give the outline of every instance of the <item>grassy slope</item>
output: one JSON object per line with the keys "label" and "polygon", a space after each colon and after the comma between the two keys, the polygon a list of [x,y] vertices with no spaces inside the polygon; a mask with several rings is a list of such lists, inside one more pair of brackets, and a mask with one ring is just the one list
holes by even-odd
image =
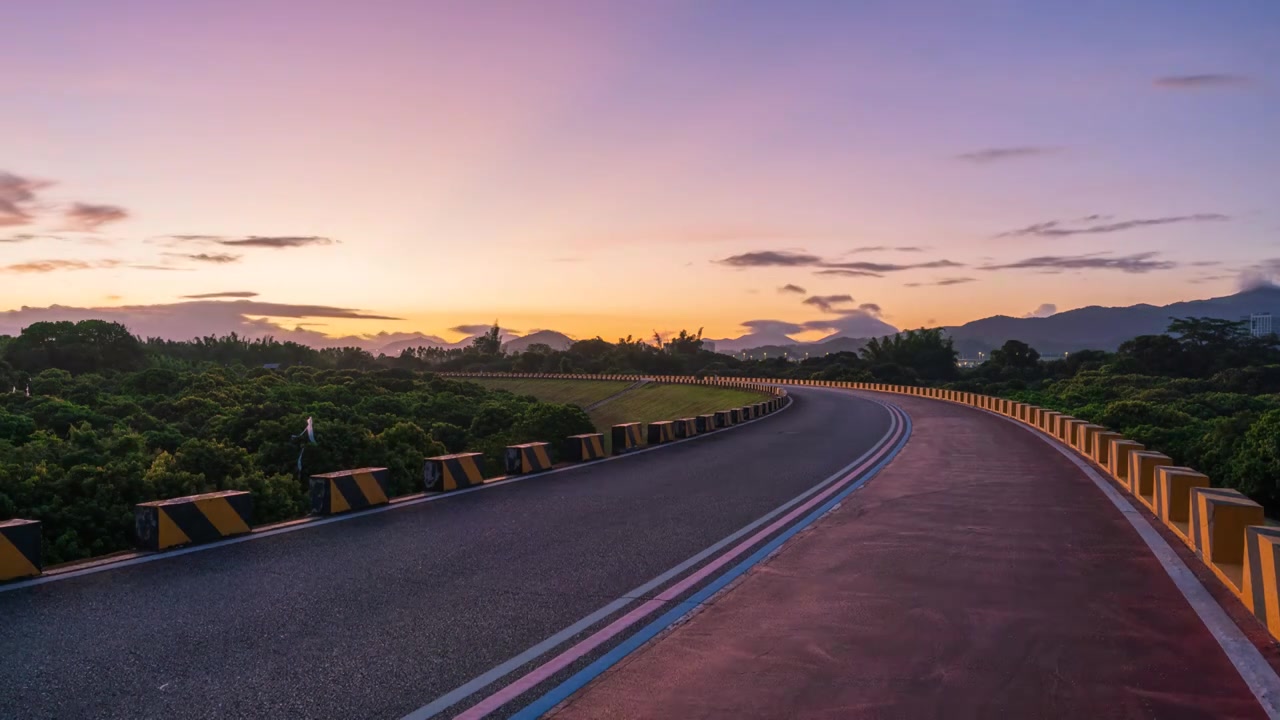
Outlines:
{"label": "grassy slope", "polygon": [[488,388],[508,390],[518,395],[531,395],[542,401],[573,404],[583,407],[590,405],[622,391],[632,383],[626,381],[534,379],[489,378],[481,379],[468,378],[469,381],[478,383]]}
{"label": "grassy slope", "polygon": [[611,425],[628,422],[647,422],[684,418],[759,402],[765,399],[762,394],[736,389],[690,385],[668,385],[650,384],[612,400],[591,413],[592,419],[599,430],[607,433]]}
{"label": "grassy slope", "polygon": [[[765,398],[762,394],[737,389],[690,385],[671,385],[649,384],[612,400],[589,414],[598,431],[604,433],[606,446],[611,444],[610,429],[613,425],[628,422],[648,422],[684,418],[759,402]],[[531,395],[545,401],[576,404],[584,407],[620,392],[633,383],[624,381],[536,379],[485,378],[469,380],[493,389],[505,389],[518,394]]]}

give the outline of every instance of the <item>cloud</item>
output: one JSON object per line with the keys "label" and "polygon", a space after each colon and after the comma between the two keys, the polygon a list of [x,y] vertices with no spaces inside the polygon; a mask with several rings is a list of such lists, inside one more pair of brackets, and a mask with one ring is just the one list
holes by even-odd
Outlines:
{"label": "cloud", "polygon": [[257,297],[259,293],[248,291],[226,291],[222,292],[215,292],[180,296],[185,299],[207,299],[230,298],[250,298]]}
{"label": "cloud", "polygon": [[806,330],[805,325],[783,321],[766,319],[760,320],[750,320],[740,323],[740,325],[749,329],[754,334],[777,334],[788,335],[800,333]]}
{"label": "cloud", "polygon": [[821,266],[832,269],[841,269],[875,273],[897,272],[914,269],[928,269],[962,267],[963,264],[944,259],[920,263],[908,264],[864,262],[826,263]]}
{"label": "cloud", "polygon": [[417,334],[387,333],[331,337],[315,331],[300,329],[305,323],[298,323],[291,329],[265,318],[331,318],[373,320],[395,320],[387,316],[362,312],[354,309],[317,305],[291,305],[243,300],[232,301],[195,300],[166,304],[101,307],[81,307],[53,306],[40,308],[30,307],[0,312],[0,334],[16,335],[24,327],[39,321],[76,321],[86,319],[100,319],[122,323],[139,336],[184,340],[211,335],[225,335],[233,331],[246,338],[274,337],[278,340],[298,342],[316,347],[360,346],[373,351],[397,339],[413,337]]}
{"label": "cloud", "polygon": [[1022,316],[1024,318],[1043,318],[1051,316],[1057,313],[1057,308],[1055,304],[1045,303],[1039,306],[1034,310]]}
{"label": "cloud", "polygon": [[[714,261],[718,264],[741,268],[746,267],[810,267],[819,268],[814,274],[848,277],[882,277],[883,273],[920,269],[962,267],[963,264],[945,259],[916,263],[842,262],[833,262],[816,255],[786,250],[749,252]],[[859,248],[850,252],[859,252]]]}
{"label": "cloud", "polygon": [[856,254],[874,252],[884,252],[888,251],[905,252],[923,252],[925,248],[918,246],[861,246],[848,251],[844,254]]}
{"label": "cloud", "polygon": [[884,276],[878,273],[860,270],[844,269],[828,269],[816,271],[814,275],[848,277],[862,277],[881,278]]}
{"label": "cloud", "polygon": [[13,264],[0,268],[0,271],[15,273],[30,274],[48,273],[61,271],[112,268],[121,264],[120,260],[100,260],[91,262],[76,260],[46,259]]}
{"label": "cloud", "polygon": [[993,147],[956,155],[956,159],[966,162],[978,164],[985,164],[1002,161],[1018,159],[1055,153],[1059,151],[1059,148],[1043,146],[1012,146],[1010,147]]}
{"label": "cloud", "polygon": [[1247,76],[1228,74],[1196,74],[1194,75],[1180,75],[1159,77],[1152,81],[1155,86],[1163,88],[1185,90],[1193,90],[1247,85],[1251,81]]}
{"label": "cloud", "polygon": [[214,244],[231,247],[262,248],[279,249],[329,245],[335,243],[332,239],[320,236],[259,236],[255,235],[239,237],[233,237],[210,235],[169,235],[167,239],[180,242],[193,242]]}
{"label": "cloud", "polygon": [[0,171],[0,226],[16,226],[28,224],[33,220],[32,210],[36,200],[36,192],[53,184],[47,181],[22,177],[8,172]]}
{"label": "cloud", "polygon": [[188,272],[193,269],[177,267],[170,265],[138,264],[127,265],[130,268],[135,269],[155,271],[173,271]]}
{"label": "cloud", "polygon": [[76,202],[64,211],[64,218],[66,225],[66,229],[79,232],[92,232],[97,230],[101,225],[129,218],[129,213],[122,207],[111,205],[99,205]]}
{"label": "cloud", "polygon": [[1238,285],[1241,291],[1245,291],[1268,287],[1275,287],[1280,286],[1280,258],[1272,258],[1260,262],[1241,271],[1238,278]]}
{"label": "cloud", "polygon": [[976,278],[966,277],[949,277],[926,283],[922,282],[906,283],[905,286],[910,287],[937,286],[948,286],[975,282]]}
{"label": "cloud", "polygon": [[1090,222],[1106,218],[1110,216],[1092,215],[1077,221],[1065,221],[1078,226],[1074,227],[1064,226],[1064,221],[1046,221],[999,234],[996,238],[1025,237],[1058,237],[1088,234],[1105,234],[1124,231],[1137,228],[1180,223],[1217,222],[1230,220],[1228,216],[1217,213],[1199,213],[1195,214],[1131,220],[1079,226],[1079,222]]}
{"label": "cloud", "polygon": [[217,264],[226,264],[238,262],[242,256],[225,253],[198,253],[194,254],[172,253],[164,253],[165,256],[176,258],[191,260],[195,262]]}
{"label": "cloud", "polygon": [[59,240],[64,239],[54,235],[26,233],[19,233],[4,237],[0,237],[0,243],[19,243],[42,239],[46,239]]}
{"label": "cloud", "polygon": [[1066,270],[1115,270],[1132,274],[1140,274],[1155,271],[1172,269],[1178,266],[1175,262],[1155,259],[1158,254],[1154,252],[1145,252],[1127,256],[1115,257],[1102,253],[1074,256],[1042,256],[1029,258],[1011,263],[983,265],[976,269],[987,271],[1010,269],[1046,269],[1051,272]]}
{"label": "cloud", "polygon": [[836,312],[834,305],[851,303],[854,301],[851,295],[845,294],[837,295],[811,296],[802,301],[802,304],[814,306],[827,313]]}
{"label": "cloud", "polygon": [[865,303],[857,309],[848,310],[833,317],[804,322],[804,330],[825,331],[837,335],[851,337],[876,337],[896,333],[898,329],[880,319],[881,307],[874,303]]}
{"label": "cloud", "polygon": [[[459,325],[449,328],[449,332],[459,333],[470,336],[486,334],[492,329],[494,323],[489,323],[483,324],[477,323],[475,324],[465,324]],[[500,334],[504,337],[516,337],[522,334],[519,330],[515,330],[507,327],[500,326]]]}
{"label": "cloud", "polygon": [[822,263],[822,258],[815,255],[786,251],[760,251],[734,255],[714,262],[733,267],[793,267],[818,265]]}
{"label": "cloud", "polygon": [[779,293],[788,293],[805,294],[806,290],[802,287],[792,284],[787,284],[777,289]]}

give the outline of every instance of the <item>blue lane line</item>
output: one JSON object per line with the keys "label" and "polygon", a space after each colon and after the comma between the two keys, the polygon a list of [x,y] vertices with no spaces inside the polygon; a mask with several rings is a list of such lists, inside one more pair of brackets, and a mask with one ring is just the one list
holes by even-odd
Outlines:
{"label": "blue lane line", "polygon": [[511,720],[534,720],[552,709],[631,653],[691,612],[700,604],[757,564],[796,534],[817,520],[874,476],[898,454],[911,436],[912,424],[906,413],[895,408],[903,418],[906,431],[889,454],[860,478],[804,518],[707,586],[628,638],[603,656],[512,716]]}

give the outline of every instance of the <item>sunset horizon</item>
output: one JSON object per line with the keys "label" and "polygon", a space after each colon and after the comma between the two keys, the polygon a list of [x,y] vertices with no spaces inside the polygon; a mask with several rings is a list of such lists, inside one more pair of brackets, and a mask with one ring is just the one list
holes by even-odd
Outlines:
{"label": "sunset horizon", "polygon": [[1249,3],[1150,19],[1139,4],[1122,9],[1055,4],[963,11],[946,4],[682,6],[563,3],[537,9],[499,4],[466,7],[390,2],[355,8],[324,4],[303,15],[279,1],[232,7],[216,3],[54,3],[23,8],[0,33],[14,60],[0,71],[6,142],[0,166],[0,335],[46,318],[110,317],[133,327],[264,335],[322,344],[344,337],[421,334],[453,342],[495,319],[521,333],[547,328],[575,337],[645,337],[701,328],[707,338],[733,338],[766,324],[806,342],[870,328],[952,326],[990,316],[1033,317],[1088,306],[1158,305],[1227,295],[1274,279],[1280,219],[1268,193],[1280,171],[1272,129],[1280,125],[1280,106],[1267,68],[1280,65],[1280,50],[1265,30],[1277,9]]}

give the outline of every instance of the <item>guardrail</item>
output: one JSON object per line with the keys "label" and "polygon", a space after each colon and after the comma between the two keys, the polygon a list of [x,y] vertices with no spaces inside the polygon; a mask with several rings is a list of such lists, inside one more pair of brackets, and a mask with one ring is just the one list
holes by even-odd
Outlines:
{"label": "guardrail", "polygon": [[[158,551],[215,541],[251,532],[252,496],[247,491],[225,491],[140,503],[135,508],[136,545],[143,550]],[[548,441],[508,446],[503,459],[507,475],[484,478],[480,453],[464,453],[424,458],[423,486],[426,493],[449,492],[499,481],[514,476],[546,471],[552,468]],[[350,512],[390,503],[387,468],[362,468],[311,475],[308,482],[313,515],[321,516]],[[0,522],[0,582],[41,575],[41,523],[33,520],[16,519]],[[627,423],[613,428],[615,455],[719,430],[690,417],[650,423],[647,443],[644,423]],[[765,394],[770,400],[749,407],[768,406],[770,413],[781,409],[787,400],[787,391],[768,381],[705,382],[697,378],[666,376],[659,377],[523,374],[485,374],[486,377],[582,379],[644,379],[662,383],[701,384],[750,390]],[[593,433],[562,438],[562,459],[568,463],[581,464],[606,459],[603,434]],[[452,377],[471,376],[457,373],[440,373]]]}

